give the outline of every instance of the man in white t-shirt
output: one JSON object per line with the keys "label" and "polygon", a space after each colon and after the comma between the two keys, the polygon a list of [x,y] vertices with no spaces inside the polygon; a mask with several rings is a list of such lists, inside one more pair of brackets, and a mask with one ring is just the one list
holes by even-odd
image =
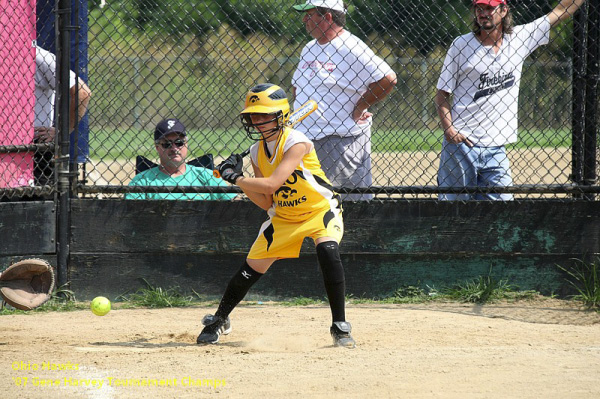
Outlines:
{"label": "man in white t-shirt", "polygon": [[[34,143],[52,143],[55,137],[54,112],[56,85],[56,55],[38,46],[36,50],[35,95]],[[70,82],[69,131],[73,130],[77,122],[85,115],[91,95],[90,89],[82,80],[77,78],[74,72],[70,70]],[[49,183],[49,178],[52,174],[50,161],[54,155],[50,152],[36,154],[34,159],[35,165],[34,171],[37,185]]]}
{"label": "man in white t-shirt", "polygon": [[[388,64],[375,54],[364,42],[344,29],[347,8],[342,0],[307,0],[305,4],[297,5],[292,8],[304,13],[303,21],[309,35],[314,38],[302,50],[299,63],[292,80],[295,109],[310,99],[317,101],[318,109],[297,125],[296,129],[304,132],[313,142],[323,169],[329,179],[334,185],[347,188],[368,187],[372,185],[371,166],[371,135],[372,115],[367,108],[383,100],[392,90],[397,81],[396,75]],[[367,200],[373,198],[372,194],[355,194],[342,197],[351,200]]]}
{"label": "man in white t-shirt", "polygon": [[[573,15],[586,0],[563,0],[548,14],[528,24],[513,27],[511,13],[506,0],[473,0],[474,32],[456,38],[448,51],[437,86],[435,101],[444,134],[438,177],[438,187],[460,188],[465,187],[506,187],[512,185],[511,172],[504,145],[517,141],[518,94],[524,60],[537,48],[548,43],[550,28]],[[513,196],[507,193],[471,194],[440,194],[439,200],[512,200]]]}

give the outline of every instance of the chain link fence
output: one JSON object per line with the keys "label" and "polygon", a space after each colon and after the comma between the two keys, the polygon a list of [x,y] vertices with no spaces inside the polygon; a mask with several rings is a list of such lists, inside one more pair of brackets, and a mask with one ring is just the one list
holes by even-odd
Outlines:
{"label": "chain link fence", "polygon": [[[311,39],[303,20],[306,13],[292,10],[293,3],[277,0],[249,1],[128,0],[118,1],[93,1],[86,3],[87,68],[73,67],[84,83],[75,85],[78,89],[89,87],[92,96],[88,108],[89,128],[80,150],[86,162],[71,162],[74,195],[97,198],[121,197],[127,193],[241,193],[237,188],[204,183],[195,187],[185,184],[164,187],[130,186],[132,179],[143,170],[161,163],[152,132],[160,120],[177,117],[187,129],[187,161],[209,167],[232,153],[241,153],[253,144],[242,128],[239,117],[248,89],[258,83],[271,82],[282,87],[294,105],[294,75],[301,61],[301,51]],[[389,95],[368,109],[373,115],[370,137],[372,182],[360,188],[336,185],[341,192],[373,193],[378,200],[406,198],[437,199],[440,191],[448,193],[511,193],[517,199],[593,199],[599,190],[596,178],[600,165],[597,134],[598,94],[590,93],[597,101],[584,106],[586,131],[575,137],[574,121],[581,121],[582,114],[574,115],[577,102],[589,101],[590,92],[573,92],[574,81],[597,82],[599,76],[581,71],[594,62],[589,53],[589,24],[595,0],[585,5],[580,19],[553,27],[548,44],[535,50],[524,62],[518,101],[518,141],[506,144],[506,156],[512,171],[511,187],[439,187],[439,168],[444,134],[434,100],[447,52],[456,37],[471,32],[474,15],[469,1],[430,0],[417,4],[407,2],[366,0],[349,2],[345,29],[360,39],[396,74],[397,83]],[[509,2],[515,25],[531,22],[552,10],[553,5],[547,1]],[[31,136],[24,142],[3,142],[2,152],[15,155],[7,145],[22,145],[21,150],[40,154],[47,149],[57,151],[60,144],[35,144]],[[48,162],[49,178],[34,185],[39,194],[56,192],[56,155]],[[22,187],[4,185],[3,198],[16,198],[25,194]],[[585,54],[583,63],[574,64],[573,37],[580,41],[579,55]],[[586,178],[573,179],[584,164],[591,170]],[[297,128],[310,134],[309,118]],[[251,174],[250,161],[246,159],[246,175]],[[77,90],[77,103],[86,94]],[[574,149],[574,136],[580,146],[580,151]],[[587,160],[576,158],[582,154],[587,153]],[[82,53],[71,51],[71,58]],[[334,183],[338,176],[328,176]]]}

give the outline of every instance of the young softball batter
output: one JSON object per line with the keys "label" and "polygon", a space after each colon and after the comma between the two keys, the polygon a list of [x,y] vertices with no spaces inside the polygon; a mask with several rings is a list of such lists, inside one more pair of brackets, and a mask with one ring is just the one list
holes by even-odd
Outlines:
{"label": "young softball batter", "polygon": [[298,258],[303,239],[308,236],[314,240],[318,259],[322,272],[332,314],[332,323],[330,330],[335,345],[354,349],[355,343],[351,335],[351,324],[345,320],[345,278],[338,245],[343,235],[343,226],[341,200],[322,170],[312,143],[302,132],[286,127],[290,109],[286,94],[279,86],[267,83],[254,86],[247,94],[241,119],[248,136],[258,141],[249,149],[255,178],[247,177],[242,174],[243,160],[239,154],[232,155],[218,166],[222,178],[232,184],[237,184],[256,205],[267,211],[269,218],[261,227],[258,235],[243,265],[231,279],[215,314],[206,316],[203,320],[204,327],[197,339],[198,344],[217,343],[221,334],[228,334],[231,330],[229,314],[245,296],[252,285],[256,283],[276,260],[284,258]]}

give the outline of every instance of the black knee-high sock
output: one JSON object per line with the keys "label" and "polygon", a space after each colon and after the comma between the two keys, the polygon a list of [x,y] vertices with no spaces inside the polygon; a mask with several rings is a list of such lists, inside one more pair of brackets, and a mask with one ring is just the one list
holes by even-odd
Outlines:
{"label": "black knee-high sock", "polygon": [[330,241],[317,244],[316,249],[319,262],[323,275],[324,283],[331,309],[333,322],[341,321],[345,321],[345,280],[343,267],[340,256],[338,244],[334,241]]}
{"label": "black knee-high sock", "polygon": [[244,265],[234,274],[227,287],[215,315],[224,318],[228,317],[231,312],[246,295],[249,289],[264,275],[254,270],[244,261]]}

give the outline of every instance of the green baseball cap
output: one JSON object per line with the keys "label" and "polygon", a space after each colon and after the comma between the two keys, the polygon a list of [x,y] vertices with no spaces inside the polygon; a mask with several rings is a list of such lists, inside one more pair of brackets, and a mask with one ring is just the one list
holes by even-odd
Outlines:
{"label": "green baseball cap", "polygon": [[298,11],[306,11],[312,9],[316,7],[320,7],[338,11],[345,12],[343,0],[307,0],[305,4],[295,5],[294,4],[293,8]]}

